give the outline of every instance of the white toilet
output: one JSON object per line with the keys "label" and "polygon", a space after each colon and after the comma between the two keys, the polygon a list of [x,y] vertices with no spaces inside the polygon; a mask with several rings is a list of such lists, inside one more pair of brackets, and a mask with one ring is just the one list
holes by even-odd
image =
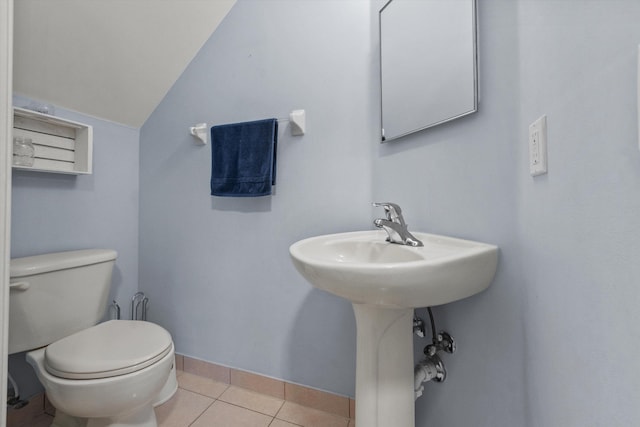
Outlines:
{"label": "white toilet", "polygon": [[44,387],[48,397],[57,410],[52,427],[157,427],[153,407],[169,399],[177,389],[174,362],[174,348],[171,335],[160,326],[145,321],[113,320],[98,324],[106,311],[113,267],[117,254],[114,250],[95,249],[55,253],[12,259],[10,269],[9,354],[31,350],[26,356]]}

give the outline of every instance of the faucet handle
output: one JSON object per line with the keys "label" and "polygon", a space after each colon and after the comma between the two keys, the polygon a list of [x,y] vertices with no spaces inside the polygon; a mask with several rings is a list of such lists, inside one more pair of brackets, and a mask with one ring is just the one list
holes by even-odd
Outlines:
{"label": "faucet handle", "polygon": [[388,220],[396,222],[404,222],[402,215],[402,211],[399,205],[389,202],[374,202],[372,205],[375,207],[383,207]]}

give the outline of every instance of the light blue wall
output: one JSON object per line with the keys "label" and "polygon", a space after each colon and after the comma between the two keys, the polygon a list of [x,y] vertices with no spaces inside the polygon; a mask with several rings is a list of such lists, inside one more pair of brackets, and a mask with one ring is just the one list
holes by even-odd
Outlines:
{"label": "light blue wall", "polygon": [[[14,170],[12,185],[12,226],[11,257],[18,257],[58,251],[98,247],[115,249],[118,253],[110,299],[116,299],[124,308],[138,287],[138,210],[139,188],[139,130],[56,107],[56,116],[93,126],[93,175],[68,175]],[[14,95],[14,105],[19,106],[27,105],[30,100]]]}
{"label": "light blue wall", "polygon": [[[453,332],[460,349],[454,356],[444,356],[450,375],[443,386],[428,385],[425,397],[417,402],[418,426],[619,426],[636,425],[640,419],[640,372],[637,368],[637,355],[640,351],[640,317],[638,313],[640,265],[640,198],[640,153],[638,149],[636,90],[637,45],[640,41],[640,4],[636,1],[479,1],[480,77],[481,101],[477,115],[379,147],[374,158],[373,198],[394,198],[411,215],[408,219],[415,228],[497,243],[502,250],[497,279],[486,293],[435,310],[438,326]],[[549,175],[533,178],[528,173],[527,126],[541,115],[547,114],[549,134]],[[397,173],[403,168],[413,172],[404,174]]]}
{"label": "light blue wall", "polygon": [[[640,350],[640,196],[640,152],[638,148],[637,89],[637,53],[640,40],[640,1],[572,1],[521,2],[517,15],[520,71],[519,91],[520,109],[516,139],[519,150],[517,159],[518,241],[522,248],[523,315],[525,319],[526,357],[525,361],[530,423],[534,426],[628,426],[640,423],[640,370],[637,363]],[[526,137],[528,124],[543,114],[547,115],[549,139],[549,174],[535,179],[527,175]]]}
{"label": "light blue wall", "polygon": [[[640,260],[640,152],[637,144],[636,67],[640,6],[635,0],[606,1],[488,0],[479,1],[480,109],[476,115],[384,145],[377,144],[377,11],[383,1],[239,1],[140,131],[140,192],[138,196],[138,131],[65,111],[58,114],[96,126],[95,174],[86,178],[14,173],[13,256],[96,245],[113,247],[120,252],[115,295],[124,302],[137,287],[138,199],[140,204],[139,237],[140,288],[151,297],[150,316],[173,333],[179,353],[353,396],[355,357],[355,324],[349,303],[310,288],[291,266],[286,249],[293,241],[316,234],[367,228],[377,212],[368,206],[370,201],[386,199],[401,203],[411,228],[495,243],[501,247],[499,271],[491,289],[472,298],[434,309],[439,328],[450,330],[458,342],[458,353],[443,356],[450,374],[445,384],[427,384],[425,396],[416,402],[417,426],[634,426],[640,418],[640,370],[636,369],[640,343],[639,286]],[[281,126],[277,194],[270,198],[233,200],[209,197],[210,148],[197,146],[186,129],[199,121],[215,124],[285,115],[295,107],[308,110],[308,135],[292,138],[287,127]],[[549,174],[536,178],[528,176],[527,125],[547,113],[549,130]],[[417,356],[426,342],[416,340]]]}
{"label": "light blue wall", "polygon": [[[139,130],[56,107],[57,116],[93,126],[94,140],[93,175],[68,175],[14,170],[12,177],[12,200],[11,257],[28,256],[50,252],[90,248],[111,248],[118,252],[110,298],[118,300],[125,316],[128,311],[127,303],[138,288],[138,209],[139,187]],[[40,389],[34,377],[21,356],[11,358],[10,371],[19,383],[23,397],[28,397]],[[31,100],[14,95],[14,106],[26,106]]]}
{"label": "light blue wall", "polygon": [[[413,229],[492,243],[500,246],[500,256],[496,280],[486,292],[464,300],[433,309],[437,328],[449,331],[458,343],[457,353],[441,356],[448,371],[447,382],[426,384],[424,396],[416,401],[417,427],[434,426],[460,427],[477,426],[525,426],[526,389],[524,364],[525,348],[520,240],[517,235],[518,209],[517,203],[518,149],[518,41],[516,37],[518,3],[511,1],[482,1],[478,2],[478,29],[480,106],[477,113],[458,120],[374,147],[372,188],[374,199],[396,200],[403,208],[406,220]],[[422,358],[427,340],[415,339],[415,359]],[[426,310],[418,310],[418,314],[428,321]]]}
{"label": "light blue wall", "polygon": [[[376,104],[373,98],[369,6],[368,1],[239,1],[141,129],[140,210],[140,287],[151,299],[149,317],[171,330],[179,353],[343,394],[353,395],[355,360],[355,322],[351,307],[345,300],[312,289],[292,267],[287,248],[297,240],[319,234],[371,227],[371,144],[375,130]],[[291,109],[306,109],[307,135],[291,137],[289,124],[280,123],[276,195],[253,199],[216,198],[209,195],[211,148],[197,145],[187,129],[197,123],[219,124],[272,117],[287,117]]]}
{"label": "light blue wall", "polygon": [[[384,145],[377,145],[377,11],[384,1],[366,2],[239,2],[142,130],[141,211],[141,286],[157,300],[152,316],[175,332],[180,352],[345,394],[353,394],[354,324],[347,303],[309,289],[290,267],[285,248],[295,239],[320,233],[367,227],[375,212],[365,205],[372,200],[394,200],[402,205],[412,228],[499,244],[502,252],[496,281],[486,293],[435,310],[439,328],[449,329],[460,343],[455,356],[444,356],[450,375],[443,385],[428,384],[424,397],[417,401],[417,425],[548,426],[631,425],[639,419],[640,371],[634,368],[640,340],[637,314],[640,238],[638,189],[640,176],[635,95],[636,46],[640,39],[640,5],[634,1],[528,1],[484,0],[479,2],[480,110],[476,115]],[[283,135],[279,194],[267,201],[228,201],[208,197],[209,149],[192,146],[185,127],[202,120],[213,124],[285,114],[291,108],[307,108],[310,120],[309,134],[299,140]],[[529,124],[543,113],[549,117],[549,175],[535,178],[528,176],[527,130]],[[416,341],[417,356],[426,343]]]}

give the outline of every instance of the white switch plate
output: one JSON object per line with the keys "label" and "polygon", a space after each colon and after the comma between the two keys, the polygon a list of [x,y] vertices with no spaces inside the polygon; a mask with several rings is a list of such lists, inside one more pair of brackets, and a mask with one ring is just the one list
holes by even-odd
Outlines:
{"label": "white switch plate", "polygon": [[638,45],[637,72],[637,95],[638,127],[638,133],[639,131],[638,138],[639,138],[638,142],[639,150],[640,148],[640,45]]}
{"label": "white switch plate", "polygon": [[529,126],[529,163],[531,176],[536,176],[547,173],[547,134],[546,115],[543,115],[535,121]]}

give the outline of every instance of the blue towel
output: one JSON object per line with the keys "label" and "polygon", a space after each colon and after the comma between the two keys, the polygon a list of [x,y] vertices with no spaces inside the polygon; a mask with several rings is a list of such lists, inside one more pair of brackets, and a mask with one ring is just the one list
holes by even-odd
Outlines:
{"label": "blue towel", "polygon": [[211,128],[212,170],[211,177],[211,195],[231,197],[252,197],[270,195],[275,184],[276,170],[276,160],[278,125],[277,118],[256,121],[215,126]]}

